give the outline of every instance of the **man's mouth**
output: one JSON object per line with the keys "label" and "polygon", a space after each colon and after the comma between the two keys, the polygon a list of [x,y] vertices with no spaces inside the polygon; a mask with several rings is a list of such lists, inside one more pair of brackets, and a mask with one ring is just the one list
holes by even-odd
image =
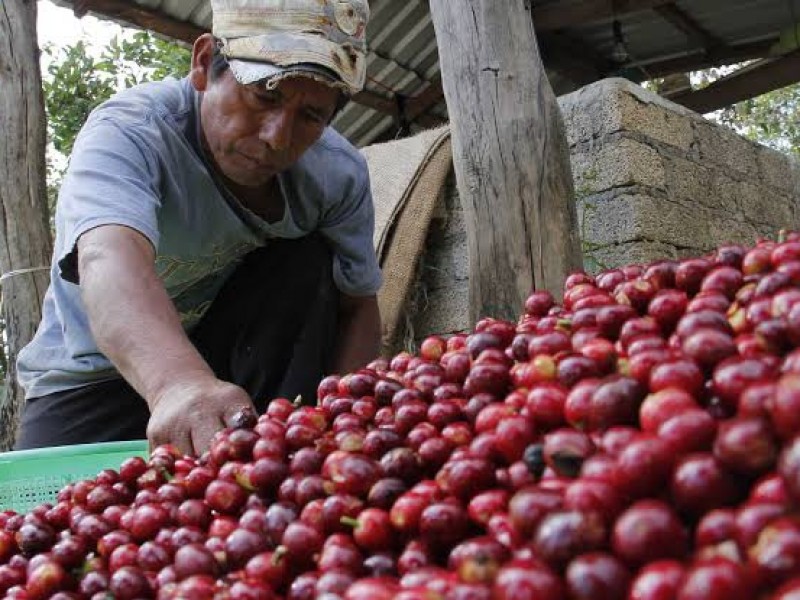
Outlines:
{"label": "man's mouth", "polygon": [[251,164],[253,167],[261,169],[270,169],[269,165],[264,162],[250,156],[246,154],[240,152],[239,155],[245,158],[247,162]]}

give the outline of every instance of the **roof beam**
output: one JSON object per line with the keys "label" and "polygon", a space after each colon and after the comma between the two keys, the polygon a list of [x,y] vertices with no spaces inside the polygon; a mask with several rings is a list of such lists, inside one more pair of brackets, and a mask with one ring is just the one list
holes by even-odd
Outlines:
{"label": "roof beam", "polygon": [[688,38],[708,52],[713,52],[716,48],[721,48],[725,46],[725,42],[711,33],[685,12],[673,3],[660,6],[654,8],[655,12],[689,37]]}
{"label": "roof beam", "polygon": [[[365,90],[352,96],[351,100],[356,103],[393,117],[398,117],[398,104],[396,100],[367,90]],[[416,97],[409,99],[407,103],[406,116],[409,122],[414,122],[426,127],[436,127],[442,123],[441,119],[433,115],[422,114],[437,102],[425,107],[424,111],[418,108],[424,103],[417,101],[417,98],[430,91],[430,87]]]}
{"label": "roof beam", "polygon": [[650,62],[637,64],[635,68],[639,68],[642,72],[642,76],[639,80],[662,77],[677,73],[682,73],[738,63],[755,59],[761,59],[769,56],[769,51],[776,39],[768,39],[735,46],[729,46],[710,55],[704,52],[696,52],[682,57],[666,59],[654,59]]}
{"label": "roof beam", "polygon": [[670,4],[673,0],[573,0],[569,2],[557,2],[533,8],[533,21],[537,32],[545,31],[577,26],[622,16],[629,13],[647,10]]}
{"label": "roof beam", "polygon": [[410,122],[420,122],[420,118],[425,116],[428,111],[444,99],[444,93],[441,80],[441,75],[437,75],[427,88],[414,97],[409,99],[406,106],[407,117]]}
{"label": "roof beam", "polygon": [[182,41],[191,45],[201,35],[207,31],[203,28],[191,23],[177,20],[162,13],[125,0],[77,0],[72,2],[75,15],[80,18],[90,11],[98,13],[104,17],[115,19]]}
{"label": "roof beam", "polygon": [[699,113],[704,114],[743,101],[797,82],[800,78],[800,50],[796,50],[780,57],[763,60],[740,69],[728,76],[718,80],[702,89],[670,95],[669,99]]}

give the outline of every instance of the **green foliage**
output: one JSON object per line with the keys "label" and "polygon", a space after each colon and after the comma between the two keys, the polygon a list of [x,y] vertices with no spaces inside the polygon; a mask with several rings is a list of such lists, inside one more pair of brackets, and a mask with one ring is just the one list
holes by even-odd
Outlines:
{"label": "green foliage", "polygon": [[[744,137],[777,150],[800,158],[800,84],[794,84],[733,105],[714,112],[706,116],[710,119],[731,128]],[[727,75],[749,64],[740,64],[690,73],[691,89],[700,89]],[[666,83],[665,78],[643,82],[644,87],[657,93],[663,93]]]}
{"label": "green foliage", "polygon": [[746,137],[750,139],[800,158],[800,85],[796,84],[734,105],[720,111],[716,118],[721,122],[730,126]]}
{"label": "green foliage", "polygon": [[[715,112],[709,117],[730,127],[749,139],[780,151],[800,157],[800,84],[794,84],[733,105]],[[711,69],[693,74],[694,87],[702,88],[732,71],[729,67],[722,69]]]}
{"label": "green foliage", "polygon": [[47,69],[48,76],[44,77],[42,82],[48,121],[48,132],[56,150],[65,154],[69,154],[78,131],[94,107],[115,92],[115,82],[109,77],[98,76],[95,72],[96,67],[95,60],[87,52],[87,47],[84,41],[80,41],[74,45],[64,48],[59,58],[51,45],[43,49],[47,55],[54,59]]}
{"label": "green foliage", "polygon": [[[99,51],[84,40],[63,48],[43,47],[48,65],[42,81],[48,122],[48,135],[54,149],[61,155],[68,156],[80,129],[92,110],[120,90],[148,81],[162,79],[169,75],[181,77],[188,72],[190,61],[190,50],[158,38],[149,32],[129,31],[119,37],[115,37]],[[52,198],[56,194],[63,167],[57,166],[58,157],[50,155],[48,159],[48,191]]]}

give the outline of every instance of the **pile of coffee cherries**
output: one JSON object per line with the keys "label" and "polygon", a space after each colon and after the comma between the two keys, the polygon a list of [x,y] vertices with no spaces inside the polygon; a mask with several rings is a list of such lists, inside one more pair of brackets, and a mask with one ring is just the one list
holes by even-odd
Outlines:
{"label": "pile of coffee cherries", "polygon": [[425,339],[417,353],[375,360],[360,371],[321,380],[314,407],[275,398],[263,416],[244,414],[215,437],[210,451],[199,457],[183,456],[168,446],[63,488],[55,501],[24,514],[0,513],[0,590],[8,600],[76,599],[363,600],[800,600],[800,235],[788,232],[779,241],[759,240],[754,247],[726,245],[703,257],[631,266],[567,278],[561,306],[545,291],[532,292],[517,323],[490,318],[481,319],[472,332]]}

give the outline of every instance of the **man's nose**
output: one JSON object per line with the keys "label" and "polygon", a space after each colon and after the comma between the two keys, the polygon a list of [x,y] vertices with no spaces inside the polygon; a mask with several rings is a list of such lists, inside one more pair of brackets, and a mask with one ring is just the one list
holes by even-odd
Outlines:
{"label": "man's nose", "polygon": [[262,122],[259,134],[260,140],[268,145],[272,150],[281,151],[289,148],[292,140],[294,121],[294,116],[290,110],[284,109],[280,109],[269,114]]}

